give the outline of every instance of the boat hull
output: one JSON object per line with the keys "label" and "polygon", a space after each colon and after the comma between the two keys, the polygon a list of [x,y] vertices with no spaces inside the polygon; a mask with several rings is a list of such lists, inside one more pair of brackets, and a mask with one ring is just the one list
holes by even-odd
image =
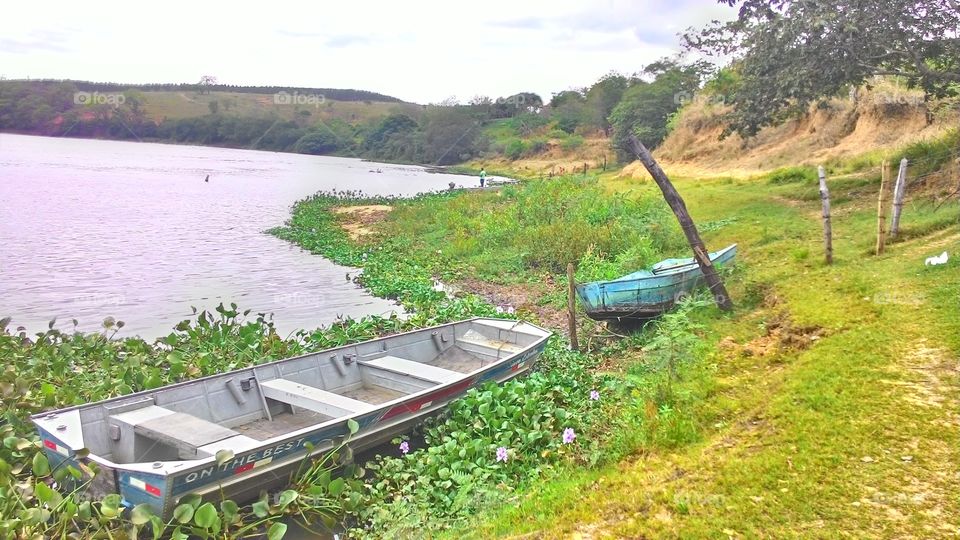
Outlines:
{"label": "boat hull", "polygon": [[[641,320],[654,318],[673,308],[677,301],[690,294],[703,284],[703,273],[693,259],[677,259],[660,262],[654,268],[661,266],[661,270],[640,272],[612,281],[586,283],[577,286],[577,294],[589,317],[596,320]],[[730,263],[736,255],[736,244],[710,255],[714,264],[720,265]]]}
{"label": "boat hull", "polygon": [[[307,457],[328,452],[349,437],[347,444],[354,453],[376,446],[408,430],[428,416],[441,412],[449,403],[465,394],[469,389],[488,382],[501,383],[529,371],[545,347],[550,333],[527,323],[489,319],[474,319],[455,323],[271,363],[89,405],[45,413],[34,417],[45,451],[54,466],[95,465],[100,471],[88,487],[88,495],[96,497],[119,492],[126,507],[147,504],[159,515],[169,517],[179,498],[192,493],[208,497],[224,497],[242,501],[254,498],[262,491],[285,486]],[[457,324],[469,328],[498,329],[502,335],[521,335],[515,327],[520,325],[534,333],[524,337],[526,344],[496,351],[496,357],[478,369],[359,411],[258,441],[242,436],[249,443],[218,462],[210,456],[191,460],[118,462],[119,450],[112,454],[81,451],[95,434],[89,418],[98,409],[106,409],[115,425],[131,414],[158,408],[156,403],[173,408],[164,396],[182,394],[187,390],[208,391],[254,372],[267,387],[266,375],[275,371],[279,374],[310,364],[316,359],[347,357],[351,354],[363,359],[366,351],[390,352],[390,342],[419,350],[431,346],[451,352],[451,343],[459,343]],[[360,428],[350,437],[348,423],[352,419]],[[189,438],[189,426],[184,424],[184,438]],[[104,426],[111,435],[116,434],[112,426]],[[302,401],[309,391],[304,394],[291,397]],[[395,377],[402,383],[407,379],[402,374]],[[156,451],[149,448],[140,453],[146,455]],[[218,403],[215,398],[207,396],[205,401]],[[363,364],[364,360],[354,360],[350,365]],[[142,443],[142,434],[132,436]],[[210,423],[205,420],[199,420],[202,426]]]}

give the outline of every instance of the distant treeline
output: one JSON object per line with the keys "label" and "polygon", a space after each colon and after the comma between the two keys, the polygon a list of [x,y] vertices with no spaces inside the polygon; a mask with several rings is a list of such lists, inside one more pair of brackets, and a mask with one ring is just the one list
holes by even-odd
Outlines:
{"label": "distant treeline", "polygon": [[47,79],[18,80],[12,79],[7,82],[24,82],[36,85],[56,85],[66,83],[72,84],[78,91],[91,92],[120,92],[132,90],[145,91],[220,92],[226,92],[264,94],[274,94],[280,92],[323,95],[325,99],[339,101],[362,101],[396,103],[403,101],[395,97],[364,90],[283,86],[244,86],[213,83],[209,84],[201,83],[166,83],[126,84],[118,83]]}
{"label": "distant treeline", "polygon": [[[609,74],[587,88],[560,92],[546,104],[539,95],[528,91],[496,99],[478,96],[466,104],[449,103],[417,107],[380,94],[351,90],[299,89],[284,87],[234,87],[213,84],[181,85],[128,85],[57,81],[0,80],[0,130],[43,135],[157,141],[305,153],[345,155],[388,161],[447,165],[486,155],[497,155],[512,159],[539,154],[558,142],[566,149],[575,149],[587,136],[603,133],[612,137],[621,160],[631,159],[623,144],[631,133],[640,135],[649,146],[656,146],[667,135],[669,122],[686,97],[699,87],[702,74],[698,68],[660,61],[636,75]],[[346,121],[310,105],[282,111],[269,108],[241,114],[225,100],[208,101],[209,113],[185,118],[157,118],[147,115],[150,90],[180,90],[204,94],[213,89],[264,93],[277,92],[322,93],[329,100],[373,98],[398,105],[383,109],[382,116]]]}

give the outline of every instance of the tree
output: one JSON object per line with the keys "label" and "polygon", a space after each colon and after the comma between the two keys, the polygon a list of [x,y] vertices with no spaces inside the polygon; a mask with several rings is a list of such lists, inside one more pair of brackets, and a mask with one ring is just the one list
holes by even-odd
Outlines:
{"label": "tree", "polygon": [[413,159],[417,151],[416,133],[419,127],[416,121],[407,115],[400,113],[395,113],[384,118],[365,136],[362,149],[372,157],[376,158],[408,161]]}
{"label": "tree", "polygon": [[200,93],[202,94],[210,92],[210,87],[217,85],[217,77],[210,75],[203,75],[200,80],[198,84]]}
{"label": "tree", "polygon": [[608,118],[613,109],[620,101],[628,85],[628,80],[624,75],[614,72],[610,72],[591,86],[585,95],[590,124],[594,127],[605,130],[609,127]]}
{"label": "tree", "polygon": [[623,97],[611,113],[610,120],[613,130],[613,144],[621,161],[632,161],[634,154],[630,140],[633,135],[643,141],[651,148],[656,147],[666,137],[669,117],[678,110],[683,102],[683,97],[691,94],[698,88],[704,68],[701,64],[681,65],[675,61],[663,60],[647,66],[643,72],[654,77],[651,82],[639,80],[630,86],[624,93]]}
{"label": "tree", "polygon": [[440,165],[445,165],[465,161],[475,153],[475,142],[480,131],[479,123],[474,119],[468,107],[439,107],[430,109],[423,115],[423,143],[422,147],[423,155],[418,157],[418,161]]}
{"label": "tree", "polygon": [[294,150],[299,153],[307,154],[322,155],[334,152],[340,148],[341,142],[337,136],[330,131],[321,128],[315,131],[308,132],[295,143]]}
{"label": "tree", "polygon": [[729,131],[752,137],[763,126],[777,123],[790,116],[805,112],[809,104],[823,97],[837,94],[850,85],[860,85],[876,74],[903,76],[909,86],[921,88],[928,96],[940,97],[957,94],[960,86],[960,3],[956,0],[831,0],[719,0],[732,7],[739,6],[739,16],[733,21],[713,24],[684,36],[685,46],[708,54],[734,58],[734,66],[740,77],[736,90],[726,99],[735,106],[729,118]]}

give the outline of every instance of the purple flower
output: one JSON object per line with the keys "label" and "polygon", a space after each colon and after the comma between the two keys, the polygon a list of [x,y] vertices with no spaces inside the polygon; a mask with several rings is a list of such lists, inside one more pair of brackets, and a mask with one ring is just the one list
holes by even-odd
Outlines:
{"label": "purple flower", "polygon": [[563,431],[562,440],[563,444],[570,444],[575,440],[576,436],[574,429],[568,427]]}
{"label": "purple flower", "polygon": [[591,390],[590,395],[590,400],[591,400],[595,401],[600,399],[600,393],[596,390]]}
{"label": "purple flower", "polygon": [[506,462],[508,459],[508,453],[507,448],[503,447],[498,447],[496,453],[496,461],[501,461]]}
{"label": "purple flower", "polygon": [[408,441],[404,441],[400,443],[399,447],[400,451],[404,454],[408,453],[410,449]]}

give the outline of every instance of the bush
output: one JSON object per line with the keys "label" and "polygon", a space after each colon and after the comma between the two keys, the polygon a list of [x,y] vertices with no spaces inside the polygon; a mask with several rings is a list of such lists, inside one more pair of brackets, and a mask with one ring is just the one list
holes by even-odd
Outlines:
{"label": "bush", "polygon": [[324,131],[314,131],[308,133],[299,139],[294,145],[294,149],[297,153],[319,155],[328,154],[334,152],[340,148],[340,144],[336,137],[331,133]]}
{"label": "bush", "polygon": [[572,135],[567,138],[561,141],[561,148],[566,151],[570,151],[575,150],[581,147],[584,143],[584,138],[579,135]]}
{"label": "bush", "polygon": [[504,148],[504,154],[508,159],[513,160],[519,159],[525,153],[526,146],[522,140],[518,139],[511,139],[506,144]]}
{"label": "bush", "polygon": [[548,150],[549,144],[546,139],[541,137],[530,140],[527,144],[526,155],[531,156],[535,155],[540,154]]}

